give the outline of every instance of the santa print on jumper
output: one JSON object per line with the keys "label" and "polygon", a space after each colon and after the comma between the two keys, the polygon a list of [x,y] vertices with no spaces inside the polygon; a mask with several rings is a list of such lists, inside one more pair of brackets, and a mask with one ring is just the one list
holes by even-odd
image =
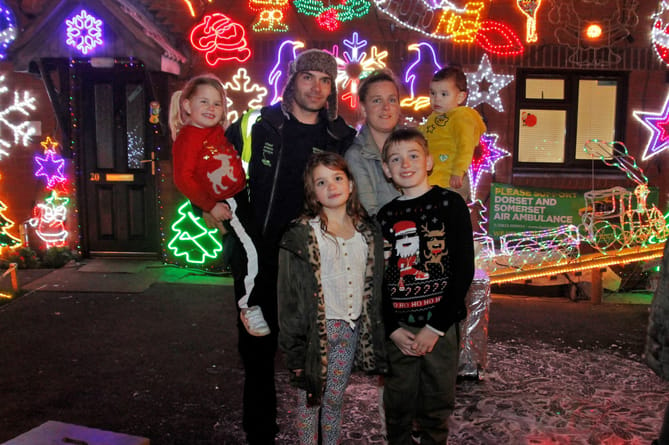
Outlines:
{"label": "santa print on jumper", "polygon": [[444,227],[443,223],[437,228],[430,227],[427,223],[421,225],[420,232],[413,221],[401,220],[392,225],[392,230],[394,241],[393,251],[388,263],[387,276],[387,282],[396,284],[390,284],[389,289],[394,309],[398,312],[412,312],[408,317],[408,323],[426,323],[431,317],[431,312],[423,313],[422,308],[429,308],[439,302],[448,283],[449,262],[441,260],[448,258],[447,253]]}

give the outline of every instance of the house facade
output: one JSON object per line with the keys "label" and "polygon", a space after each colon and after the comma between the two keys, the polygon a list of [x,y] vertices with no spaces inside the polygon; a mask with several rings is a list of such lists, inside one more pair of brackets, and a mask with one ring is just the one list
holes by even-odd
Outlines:
{"label": "house facade", "polygon": [[[0,109],[11,108],[0,136],[8,144],[0,161],[0,200],[6,207],[0,215],[16,224],[5,231],[36,250],[64,244],[86,255],[128,255],[158,257],[170,262],[206,265],[219,256],[221,247],[192,217],[171,180],[171,142],[166,122],[170,96],[192,75],[211,71],[225,81],[230,99],[230,118],[279,98],[289,60],[305,48],[323,48],[340,58],[339,110],[354,127],[362,122],[354,87],[369,71],[386,65],[404,85],[401,98],[406,122],[416,124],[430,113],[426,97],[431,73],[446,63],[460,63],[468,74],[470,103],[486,120],[488,140],[477,152],[476,193],[486,220],[494,220],[495,187],[522,191],[526,188],[579,193],[616,187],[632,188],[642,179],[653,189],[653,203],[665,214],[669,197],[669,153],[669,121],[667,115],[669,42],[662,2],[628,0],[461,1],[385,0],[232,2],[227,0],[158,2],[153,0],[0,1],[8,12],[5,56],[0,66],[6,92],[0,96]],[[602,153],[582,149],[591,138],[600,140]],[[614,141],[623,142],[628,154],[621,156],[622,145],[605,145]],[[26,100],[17,109],[15,95]],[[631,167],[619,166],[623,158]]]}

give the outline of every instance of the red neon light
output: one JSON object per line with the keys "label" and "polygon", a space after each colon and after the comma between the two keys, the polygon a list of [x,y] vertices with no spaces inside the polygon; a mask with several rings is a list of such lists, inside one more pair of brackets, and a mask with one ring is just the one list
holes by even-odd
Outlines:
{"label": "red neon light", "polygon": [[328,9],[319,15],[316,20],[319,26],[329,31],[334,31],[338,29],[340,24],[338,11],[334,9]]}
{"label": "red neon light", "polygon": [[482,22],[476,36],[476,41],[485,51],[499,55],[507,56],[518,55],[524,53],[524,48],[520,39],[516,33],[509,27],[503,23],[487,20]]}
{"label": "red neon light", "polygon": [[228,17],[220,13],[213,13],[205,16],[202,21],[192,29],[190,36],[191,43],[194,49],[205,53],[205,59],[210,66],[216,66],[220,61],[235,60],[239,62],[244,62],[250,58],[251,52],[247,45],[244,28],[238,23],[234,22]]}

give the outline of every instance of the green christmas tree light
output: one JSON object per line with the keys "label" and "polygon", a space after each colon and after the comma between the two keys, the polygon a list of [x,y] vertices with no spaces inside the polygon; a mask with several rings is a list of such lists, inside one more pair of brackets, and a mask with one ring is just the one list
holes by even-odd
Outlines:
{"label": "green christmas tree light", "polygon": [[5,248],[10,248],[17,247],[21,245],[21,241],[17,238],[7,232],[7,230],[14,226],[16,224],[14,222],[4,216],[4,212],[7,210],[7,206],[0,200],[0,249]]}
{"label": "green christmas tree light", "polygon": [[223,249],[222,243],[218,240],[219,237],[217,229],[211,229],[207,228],[202,218],[195,215],[189,201],[187,201],[178,208],[178,214],[182,216],[170,227],[175,234],[168,244],[168,247],[176,257],[185,257],[186,262],[193,264],[202,264],[209,258],[214,260]]}

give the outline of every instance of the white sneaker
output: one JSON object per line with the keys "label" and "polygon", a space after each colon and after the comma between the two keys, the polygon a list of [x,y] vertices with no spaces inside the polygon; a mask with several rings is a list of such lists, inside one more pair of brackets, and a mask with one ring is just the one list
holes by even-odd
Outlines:
{"label": "white sneaker", "polygon": [[253,336],[265,336],[270,333],[270,329],[262,313],[261,307],[257,305],[242,309],[240,316],[244,326],[249,334]]}

